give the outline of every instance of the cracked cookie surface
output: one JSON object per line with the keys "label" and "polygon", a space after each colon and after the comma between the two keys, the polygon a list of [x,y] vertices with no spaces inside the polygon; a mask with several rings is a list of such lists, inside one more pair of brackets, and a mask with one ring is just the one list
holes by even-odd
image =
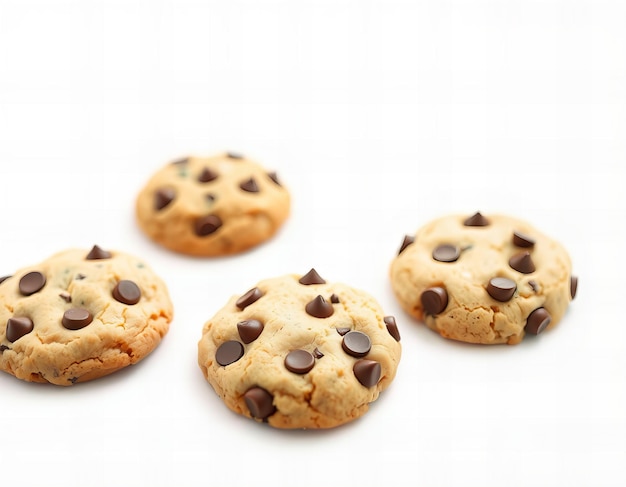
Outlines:
{"label": "cracked cookie surface", "polygon": [[91,250],[72,249],[57,253],[39,264],[21,269],[11,275],[0,279],[0,368],[22,380],[67,386],[104,376],[141,360],[156,347],[167,332],[174,312],[165,283],[141,260],[123,252],[104,250],[95,245]]}
{"label": "cracked cookie surface", "polygon": [[312,268],[306,275],[289,275],[263,280],[244,294],[233,296],[223,308],[204,325],[198,347],[198,363],[205,377],[227,406],[236,413],[262,421],[278,428],[331,428],[358,418],[368,411],[369,406],[394,379],[401,355],[400,336],[394,317],[384,315],[380,305],[367,293],[340,283],[328,283]]}
{"label": "cracked cookie surface", "polygon": [[564,247],[526,222],[507,215],[476,215],[450,215],[435,220],[425,225],[414,235],[407,235],[390,267],[390,277],[393,290],[404,310],[446,338],[472,343],[491,344],[505,343],[517,344],[528,334],[536,335],[555,325],[561,320],[576,292],[578,280],[572,273],[571,261]]}
{"label": "cracked cookie surface", "polygon": [[259,164],[238,154],[226,153],[211,157],[189,157],[170,163],[155,173],[140,192],[136,201],[136,213],[138,225],[152,240],[173,251],[194,256],[219,256],[239,253],[258,245],[274,236],[290,213],[290,195],[278,178],[275,172],[268,172]]}

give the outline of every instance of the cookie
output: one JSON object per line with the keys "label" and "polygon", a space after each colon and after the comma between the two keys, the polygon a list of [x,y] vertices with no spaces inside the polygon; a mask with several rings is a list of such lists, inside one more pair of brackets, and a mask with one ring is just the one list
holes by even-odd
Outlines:
{"label": "cookie", "polygon": [[70,249],[56,254],[36,265],[19,270],[12,275],[0,279],[0,369],[26,381],[49,383],[65,386],[98,378],[140,361],[156,347],[168,330],[173,310],[166,286],[142,260],[121,252],[104,250],[95,245],[91,250]]}
{"label": "cookie", "polygon": [[465,342],[485,344],[517,344],[528,334],[535,335],[555,326],[562,318],[576,294],[578,279],[572,275],[571,261],[564,247],[529,224],[513,217],[504,215],[476,215],[450,215],[435,220],[425,225],[413,236],[406,236],[390,266],[390,281],[396,296],[405,311],[445,337]]}
{"label": "cookie", "polygon": [[367,412],[369,406],[394,379],[401,354],[400,336],[394,317],[384,315],[380,306],[369,294],[340,283],[328,283],[312,268],[306,275],[290,275],[264,280],[242,295],[233,296],[223,308],[205,324],[198,346],[198,362],[204,376],[229,408],[239,414],[267,423],[276,428],[331,428],[354,420]]}
{"label": "cookie", "polygon": [[234,153],[227,153],[212,157],[189,157],[170,163],[154,174],[139,194],[136,201],[136,215],[139,226],[146,235],[159,244],[173,251],[194,256],[219,256],[239,253],[249,249],[271,238],[283,224],[290,212],[290,194],[279,180],[275,172],[268,172],[256,162]]}

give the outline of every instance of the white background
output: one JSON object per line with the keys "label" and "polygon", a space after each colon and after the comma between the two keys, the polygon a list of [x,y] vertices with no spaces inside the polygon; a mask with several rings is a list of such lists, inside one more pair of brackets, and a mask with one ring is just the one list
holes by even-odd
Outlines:
{"label": "white background", "polygon": [[[101,246],[142,256],[169,285],[176,314],[169,333],[155,352],[139,364],[107,378],[69,388],[30,384],[0,373],[0,476],[3,485],[90,486],[132,485],[415,486],[624,486],[626,480],[626,325],[618,307],[624,302],[624,164],[626,157],[626,3],[618,0],[430,1],[58,1],[0,0],[0,276],[67,248]],[[279,431],[230,413],[204,379],[196,362],[196,346],[203,324],[233,295],[241,294],[265,277],[308,271],[312,266],[329,281],[342,281],[369,292],[398,320],[404,351],[396,379],[362,419],[331,431]],[[552,330],[516,346],[475,347],[445,340],[402,313],[391,292],[387,272],[404,236],[438,215],[477,212],[510,214],[526,219],[567,246],[580,282],[578,294],[563,321]],[[224,259],[192,259],[167,252],[148,241],[134,224],[134,197],[151,174],[172,159],[190,154],[207,155],[226,150],[246,153],[277,173],[293,195],[292,216],[274,240],[246,254]]]}

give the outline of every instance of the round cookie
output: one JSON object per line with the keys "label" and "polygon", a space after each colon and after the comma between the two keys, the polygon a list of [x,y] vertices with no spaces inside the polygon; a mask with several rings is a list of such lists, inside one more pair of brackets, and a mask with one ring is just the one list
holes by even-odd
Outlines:
{"label": "round cookie", "polygon": [[369,406],[393,380],[401,356],[400,335],[394,318],[383,314],[380,306],[370,295],[340,283],[328,283],[312,269],[305,276],[291,275],[264,280],[242,295],[233,296],[219,312],[205,324],[198,346],[198,363],[205,377],[229,408],[239,414],[266,422],[277,428],[331,428],[358,418],[367,412]]}
{"label": "round cookie", "polygon": [[271,238],[287,218],[290,210],[290,196],[274,172],[268,172],[256,162],[234,153],[227,153],[211,157],[189,157],[170,163],[154,174],[139,194],[136,203],[136,215],[139,226],[152,240],[173,251],[194,256],[216,256],[233,254],[245,251]]}
{"label": "round cookie", "polygon": [[49,383],[65,386],[98,378],[140,361],[156,347],[168,330],[173,314],[173,309],[166,286],[142,260],[121,252],[104,250],[95,245],[91,250],[70,249],[56,254],[36,265],[19,270],[12,275],[0,279],[0,369],[26,381]]}
{"label": "round cookie", "polygon": [[578,279],[572,275],[570,257],[562,246],[524,221],[505,215],[476,215],[450,215],[435,220],[425,225],[413,236],[406,236],[390,268],[390,281],[396,296],[404,310],[446,338],[472,343],[491,344],[518,344],[527,333],[536,335],[560,322],[576,292]]}

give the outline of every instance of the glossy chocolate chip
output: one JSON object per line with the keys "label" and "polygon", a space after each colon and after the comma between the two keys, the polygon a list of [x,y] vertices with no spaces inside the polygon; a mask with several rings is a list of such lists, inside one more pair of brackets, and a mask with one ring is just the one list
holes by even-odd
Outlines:
{"label": "glossy chocolate chip", "polygon": [[266,390],[260,387],[253,387],[248,389],[244,395],[244,400],[252,417],[257,419],[264,420],[276,412],[276,410],[273,404],[273,396]]}
{"label": "glossy chocolate chip", "polygon": [[328,303],[320,294],[317,297],[308,303],[305,307],[306,312],[310,315],[317,318],[326,318],[330,316],[334,313],[334,309],[331,303]]}
{"label": "glossy chocolate chip", "polygon": [[331,303],[336,304],[337,304],[341,301],[340,300],[337,294],[333,293],[332,295],[331,293],[330,299],[329,297]]}
{"label": "glossy chocolate chip", "polygon": [[243,345],[239,342],[234,340],[223,342],[217,349],[216,352],[216,360],[221,366],[226,366],[237,361],[242,357],[244,353],[244,349]]}
{"label": "glossy chocolate chip", "polygon": [[218,174],[214,171],[207,167],[204,167],[202,171],[197,178],[199,182],[205,183],[210,182],[218,178]]}
{"label": "glossy chocolate chip", "polygon": [[571,276],[570,281],[570,294],[572,301],[575,297],[577,292],[578,282],[578,277],[576,276]]}
{"label": "glossy chocolate chip", "polygon": [[285,358],[284,363],[285,367],[290,371],[297,374],[305,374],[313,368],[315,364],[315,357],[307,351],[299,349],[299,350],[291,350]]}
{"label": "glossy chocolate chip", "polygon": [[18,317],[12,317],[7,320],[6,329],[6,337],[9,342],[14,342],[23,336],[29,333],[33,330],[34,326],[32,320],[27,317],[20,316]]}
{"label": "glossy chocolate chip", "polygon": [[474,226],[472,227],[478,226],[476,227],[488,226],[491,222],[479,212],[478,212],[466,219],[463,224],[466,226]]}
{"label": "glossy chocolate chip", "polygon": [[81,308],[73,308],[68,310],[63,314],[62,323],[64,327],[70,330],[78,330],[84,328],[92,322],[93,318],[91,314],[88,310]]}
{"label": "glossy chocolate chip", "polygon": [[384,318],[384,322],[386,325],[387,330],[392,337],[398,342],[401,340],[400,334],[396,323],[395,317],[391,316],[385,316]]}
{"label": "glossy chocolate chip", "polygon": [[460,248],[454,245],[450,244],[441,244],[436,247],[432,252],[432,256],[434,260],[447,263],[454,262],[459,258],[460,254]]}
{"label": "glossy chocolate chip", "polygon": [[29,296],[39,291],[43,288],[46,283],[46,278],[41,272],[33,271],[26,274],[20,279],[19,284],[19,289],[21,294],[25,296]]}
{"label": "glossy chocolate chip", "polygon": [[367,335],[358,331],[351,331],[344,335],[342,342],[342,348],[349,355],[360,358],[365,356],[371,350],[371,341]]}
{"label": "glossy chocolate chip", "polygon": [[234,152],[227,152],[226,156],[229,158],[234,159],[243,159],[244,157],[242,154]]}
{"label": "glossy chocolate chip", "polygon": [[158,211],[163,209],[169,205],[176,197],[176,192],[171,188],[160,188],[155,192],[154,197],[154,209]]}
{"label": "glossy chocolate chip", "polygon": [[432,287],[425,290],[421,295],[421,303],[425,313],[431,315],[436,315],[444,311],[448,303],[448,295],[446,290],[442,287]]}
{"label": "glossy chocolate chip", "polygon": [[509,266],[513,269],[519,272],[524,274],[528,274],[532,273],[536,270],[529,251],[525,251],[517,254],[510,258],[509,262]]}
{"label": "glossy chocolate chip", "polygon": [[316,271],[313,267],[310,271],[299,279],[299,283],[305,285],[321,284],[325,284],[326,282]]}
{"label": "glossy chocolate chip", "polygon": [[257,287],[249,290],[236,301],[236,306],[241,310],[245,309],[248,306],[256,302],[259,298],[263,296],[263,292]]}
{"label": "glossy chocolate chip", "polygon": [[280,180],[279,180],[276,172],[271,172],[267,173],[268,176],[276,185],[281,186]]}
{"label": "glossy chocolate chip", "polygon": [[67,303],[71,303],[72,299],[70,293],[66,291],[64,291],[59,294],[59,296]]}
{"label": "glossy chocolate chip", "polygon": [[543,308],[538,308],[533,311],[528,317],[524,330],[528,333],[535,335],[537,335],[543,331],[551,322],[551,317],[549,313]]}
{"label": "glossy chocolate chip", "polygon": [[86,257],[86,260],[95,260],[106,259],[111,258],[112,254],[108,251],[104,250],[97,245],[94,245]]}
{"label": "glossy chocolate chip", "polygon": [[409,235],[405,235],[401,245],[398,251],[398,255],[399,255],[410,245],[414,243],[415,239],[414,237]]}
{"label": "glossy chocolate chip", "polygon": [[189,162],[189,158],[187,157],[173,161],[171,164],[174,165],[181,165],[186,164]]}
{"label": "glossy chocolate chip", "polygon": [[240,321],[237,325],[238,332],[241,339],[245,344],[251,343],[259,337],[264,328],[263,323],[255,319]]}
{"label": "glossy chocolate chip", "polygon": [[356,362],[353,367],[353,372],[357,380],[365,387],[373,387],[379,382],[382,370],[380,363],[372,360],[362,359]]}
{"label": "glossy chocolate chip", "polygon": [[351,328],[349,327],[336,327],[336,330],[339,335],[343,336],[347,334],[347,333],[351,331]]}
{"label": "glossy chocolate chip", "polygon": [[317,359],[320,359],[325,355],[316,347],[313,352],[313,356]]}
{"label": "glossy chocolate chip", "polygon": [[4,283],[3,282],[13,276],[9,275],[8,275],[6,276],[0,277],[0,284]]}
{"label": "glossy chocolate chip", "polygon": [[260,191],[260,190],[254,178],[251,178],[247,180],[242,182],[239,186],[242,190],[247,192],[256,193]]}
{"label": "glossy chocolate chip", "polygon": [[112,294],[115,299],[119,302],[129,305],[133,305],[138,303],[141,297],[141,291],[135,282],[128,280],[120,280],[116,285],[113,290]]}
{"label": "glossy chocolate chip", "polygon": [[201,237],[210,235],[217,231],[222,225],[222,221],[218,216],[214,215],[207,215],[197,219],[194,225],[196,235]]}
{"label": "glossy chocolate chip", "polygon": [[518,247],[526,248],[533,247],[536,241],[531,237],[518,231],[514,231],[513,236],[513,244]]}
{"label": "glossy chocolate chip", "polygon": [[494,299],[501,302],[505,302],[511,299],[516,291],[516,286],[515,282],[510,279],[502,277],[493,277],[489,282],[487,287],[487,291],[490,296]]}

